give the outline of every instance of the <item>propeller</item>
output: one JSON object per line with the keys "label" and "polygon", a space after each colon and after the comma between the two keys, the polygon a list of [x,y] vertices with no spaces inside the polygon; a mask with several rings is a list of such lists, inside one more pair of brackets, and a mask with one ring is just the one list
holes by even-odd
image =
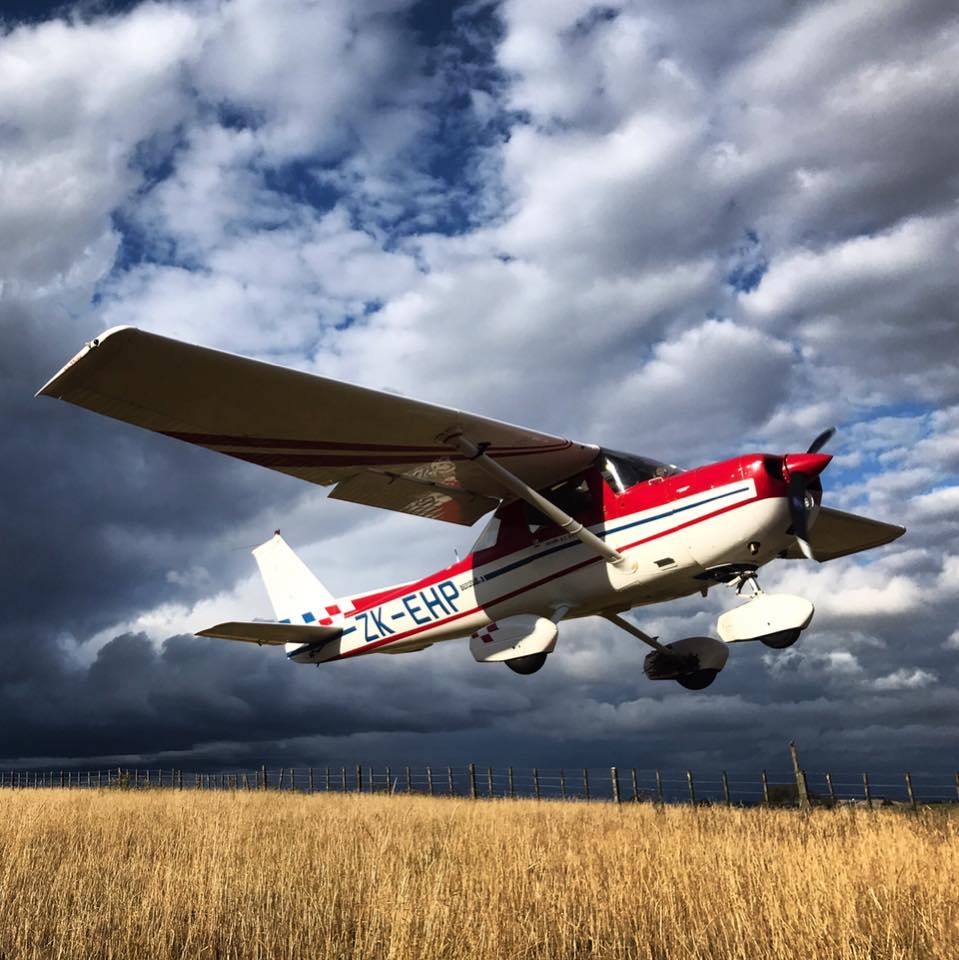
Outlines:
{"label": "propeller", "polygon": [[787,454],[783,459],[783,474],[788,486],[787,497],[792,529],[801,551],[806,558],[811,560],[815,559],[808,537],[808,522],[810,506],[808,491],[810,484],[820,473],[831,460],[831,456],[819,452],[831,439],[836,432],[836,427],[831,427],[817,436],[805,454]]}

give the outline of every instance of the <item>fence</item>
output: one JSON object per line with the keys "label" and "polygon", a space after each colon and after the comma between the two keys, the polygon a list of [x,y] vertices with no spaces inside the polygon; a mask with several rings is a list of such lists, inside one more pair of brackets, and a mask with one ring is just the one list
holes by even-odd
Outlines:
{"label": "fence", "polygon": [[479,799],[532,798],[543,800],[676,803],[720,803],[743,806],[784,805],[810,806],[857,802],[872,806],[898,802],[912,806],[959,801],[959,771],[948,784],[941,777],[914,777],[907,771],[897,782],[888,777],[872,781],[868,773],[809,772],[800,767],[795,745],[790,743],[791,771],[777,771],[771,776],[765,769],[754,778],[730,777],[722,770],[718,776],[699,778],[692,770],[676,771],[634,768],[532,768],[460,766],[401,767],[358,765],[331,767],[268,767],[231,771],[203,772],[169,769],[116,767],[92,770],[0,770],[0,789],[157,789],[237,791],[266,790],[312,793],[378,793],[392,795],[415,794]]}

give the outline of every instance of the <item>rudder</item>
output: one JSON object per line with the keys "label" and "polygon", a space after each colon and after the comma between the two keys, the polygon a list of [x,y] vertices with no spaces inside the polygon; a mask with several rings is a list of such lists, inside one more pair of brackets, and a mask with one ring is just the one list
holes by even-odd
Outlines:
{"label": "rudder", "polygon": [[276,531],[273,537],[252,551],[274,610],[277,620],[295,623],[330,623],[342,619],[342,613],[336,599],[311,571]]}

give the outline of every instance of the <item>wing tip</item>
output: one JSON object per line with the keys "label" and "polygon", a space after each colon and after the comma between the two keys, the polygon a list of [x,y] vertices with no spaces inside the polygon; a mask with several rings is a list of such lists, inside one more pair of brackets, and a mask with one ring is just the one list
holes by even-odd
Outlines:
{"label": "wing tip", "polygon": [[61,394],[57,392],[56,385],[66,373],[105,341],[121,332],[139,329],[130,325],[117,325],[104,331],[89,341],[65,364],[35,393],[35,397],[46,396],[58,398]]}

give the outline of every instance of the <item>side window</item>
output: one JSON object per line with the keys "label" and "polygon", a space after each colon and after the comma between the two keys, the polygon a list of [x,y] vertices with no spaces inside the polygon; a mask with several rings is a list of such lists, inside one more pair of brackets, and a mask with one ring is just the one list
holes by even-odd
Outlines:
{"label": "side window", "polygon": [[[545,498],[575,519],[582,520],[592,507],[593,499],[585,477],[577,477],[541,491],[540,492]],[[524,516],[530,533],[535,536],[548,527],[555,527],[555,524],[530,504],[525,504]]]}

